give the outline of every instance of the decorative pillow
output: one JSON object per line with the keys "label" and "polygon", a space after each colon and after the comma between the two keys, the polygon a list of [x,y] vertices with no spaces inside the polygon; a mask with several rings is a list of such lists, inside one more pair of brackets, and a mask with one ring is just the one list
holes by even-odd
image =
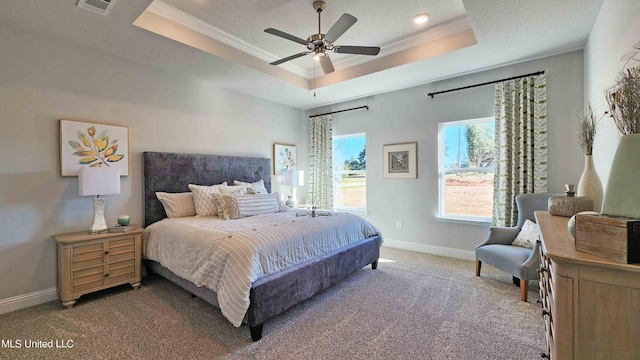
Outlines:
{"label": "decorative pillow", "polygon": [[175,218],[192,216],[196,216],[196,211],[193,198],[193,194],[189,192],[183,193],[177,193],[155,192],[156,196],[163,206],[168,218]]}
{"label": "decorative pillow", "polygon": [[268,194],[268,192],[265,186],[264,187],[264,183],[263,179],[259,179],[261,180],[251,183],[234,180],[234,185],[238,185],[246,188],[250,188],[256,191],[255,192],[255,193],[262,194]]}
{"label": "decorative pillow", "polygon": [[220,193],[227,194],[233,194],[242,195],[246,194],[246,188],[242,186],[237,186],[233,185],[235,186],[222,186],[218,188]]}
{"label": "decorative pillow", "polygon": [[533,249],[534,245],[539,239],[539,228],[537,224],[527,219],[523,225],[521,230],[512,243],[512,245],[517,246]]}
{"label": "decorative pillow", "polygon": [[281,201],[279,193],[271,194],[242,195],[234,194],[213,194],[214,201],[218,210],[218,216],[224,220],[235,219],[257,215],[287,211],[286,205]]}
{"label": "decorative pillow", "polygon": [[221,193],[220,188],[225,187],[228,183],[224,182],[221,184],[206,186],[190,184],[188,186],[191,191],[193,195],[193,201],[195,206],[196,216],[217,216],[217,210],[213,201],[212,202],[211,194],[216,193]]}

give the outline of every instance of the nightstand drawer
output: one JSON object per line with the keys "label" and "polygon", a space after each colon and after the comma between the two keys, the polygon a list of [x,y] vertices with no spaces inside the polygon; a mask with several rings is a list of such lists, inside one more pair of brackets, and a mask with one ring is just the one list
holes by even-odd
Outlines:
{"label": "nightstand drawer", "polygon": [[73,270],[85,268],[97,265],[100,265],[104,263],[104,256],[102,251],[97,252],[85,253],[77,257],[74,256],[73,266]]}

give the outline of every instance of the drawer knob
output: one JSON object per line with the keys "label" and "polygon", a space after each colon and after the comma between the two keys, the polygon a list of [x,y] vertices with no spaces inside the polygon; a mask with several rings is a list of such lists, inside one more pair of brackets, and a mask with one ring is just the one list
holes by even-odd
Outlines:
{"label": "drawer knob", "polygon": [[546,359],[550,359],[550,358],[549,354],[543,352],[542,354],[541,352],[541,358]]}
{"label": "drawer knob", "polygon": [[108,249],[107,251],[104,251],[105,256],[106,255],[110,254],[109,253]]}
{"label": "drawer knob", "polygon": [[547,272],[550,270],[546,267],[540,267],[540,270],[539,268],[538,273],[542,273]]}
{"label": "drawer knob", "polygon": [[104,277],[108,277],[109,275],[109,273],[105,273],[104,276]]}
{"label": "drawer knob", "polygon": [[542,314],[543,318],[545,316],[550,316],[551,314],[551,313],[544,309],[542,310]]}

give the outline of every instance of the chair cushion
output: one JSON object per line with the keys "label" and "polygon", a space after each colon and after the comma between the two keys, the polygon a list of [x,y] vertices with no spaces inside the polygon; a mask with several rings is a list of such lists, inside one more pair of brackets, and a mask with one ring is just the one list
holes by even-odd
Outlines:
{"label": "chair cushion", "polygon": [[476,248],[476,258],[480,261],[484,262],[514,276],[524,280],[537,280],[539,277],[537,272],[530,272],[527,274],[526,269],[522,269],[522,265],[529,257],[533,250],[522,247],[510,245],[487,245]]}

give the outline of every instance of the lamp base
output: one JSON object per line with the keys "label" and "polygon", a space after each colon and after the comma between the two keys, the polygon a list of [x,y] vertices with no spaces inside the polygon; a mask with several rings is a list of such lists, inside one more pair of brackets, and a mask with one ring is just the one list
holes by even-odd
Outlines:
{"label": "lamp base", "polygon": [[106,202],[106,198],[95,197],[93,198],[94,210],[94,216],[93,223],[90,229],[90,234],[96,234],[108,231],[108,227],[105,220],[104,214],[104,210]]}
{"label": "lamp base", "polygon": [[292,197],[291,195],[292,207],[298,205],[296,194],[297,192],[297,188],[296,186],[292,186]]}

